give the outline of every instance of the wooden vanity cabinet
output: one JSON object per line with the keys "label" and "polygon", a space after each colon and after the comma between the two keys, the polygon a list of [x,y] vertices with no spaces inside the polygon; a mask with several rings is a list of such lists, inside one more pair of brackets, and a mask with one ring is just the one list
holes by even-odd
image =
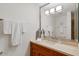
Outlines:
{"label": "wooden vanity cabinet", "polygon": [[59,52],[52,49],[50,49],[41,45],[35,44],[37,43],[30,42],[30,56],[68,56],[64,54]]}

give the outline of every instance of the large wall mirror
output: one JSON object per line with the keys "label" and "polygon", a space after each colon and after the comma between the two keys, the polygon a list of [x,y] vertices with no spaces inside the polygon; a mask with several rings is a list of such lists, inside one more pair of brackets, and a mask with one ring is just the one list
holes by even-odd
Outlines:
{"label": "large wall mirror", "polygon": [[76,42],[77,44],[78,40],[78,29],[77,31],[78,27],[78,4],[76,3],[51,3],[47,5],[42,8],[41,9],[41,29],[42,27],[45,31],[45,36],[52,37],[53,39],[57,39],[63,41],[67,41]]}

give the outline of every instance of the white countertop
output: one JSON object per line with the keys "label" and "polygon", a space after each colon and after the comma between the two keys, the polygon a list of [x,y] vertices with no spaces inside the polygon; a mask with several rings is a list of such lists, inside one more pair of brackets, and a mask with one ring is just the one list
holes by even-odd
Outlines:
{"label": "white countertop", "polygon": [[70,55],[79,56],[79,47],[75,47],[73,46],[67,45],[60,43],[47,40],[44,39],[40,41],[38,41],[34,39],[32,39],[31,42],[44,46],[48,48],[53,49],[62,53],[67,54],[65,55]]}

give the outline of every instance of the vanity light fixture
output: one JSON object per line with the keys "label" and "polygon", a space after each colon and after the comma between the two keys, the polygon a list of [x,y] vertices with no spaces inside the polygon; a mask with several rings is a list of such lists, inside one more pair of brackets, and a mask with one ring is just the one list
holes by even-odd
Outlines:
{"label": "vanity light fixture", "polygon": [[51,10],[47,10],[45,11],[45,15],[55,14],[57,12],[61,12],[63,8],[62,9],[62,5],[60,5],[54,8],[49,9]]}
{"label": "vanity light fixture", "polygon": [[61,12],[63,8],[62,8],[61,4],[60,6],[57,6],[56,9],[57,12]]}
{"label": "vanity light fixture", "polygon": [[45,13],[45,15],[49,15],[50,14],[49,10],[46,10]]}
{"label": "vanity light fixture", "polygon": [[55,8],[51,8],[50,10],[50,14],[55,14]]}

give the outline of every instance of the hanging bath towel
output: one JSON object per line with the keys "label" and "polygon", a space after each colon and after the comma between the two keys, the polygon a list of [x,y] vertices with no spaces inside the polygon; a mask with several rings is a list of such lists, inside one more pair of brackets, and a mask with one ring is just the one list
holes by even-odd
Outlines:
{"label": "hanging bath towel", "polygon": [[17,23],[13,23],[12,26],[12,36],[11,40],[12,46],[17,46],[21,43],[22,35],[22,25]]}

